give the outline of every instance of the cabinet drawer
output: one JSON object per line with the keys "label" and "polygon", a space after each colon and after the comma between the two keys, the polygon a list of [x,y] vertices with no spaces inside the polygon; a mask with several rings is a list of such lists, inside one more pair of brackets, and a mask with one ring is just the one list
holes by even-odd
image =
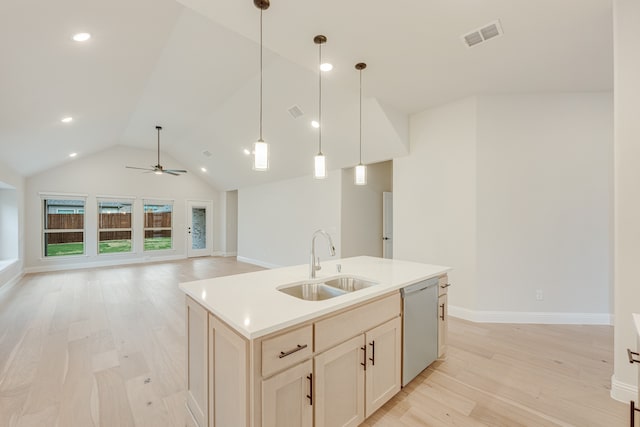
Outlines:
{"label": "cabinet drawer", "polygon": [[309,325],[262,341],[262,376],[265,377],[275,372],[293,365],[308,358],[312,355],[312,342],[313,332],[312,325]]}
{"label": "cabinet drawer", "polygon": [[315,352],[321,352],[343,342],[357,335],[375,327],[401,314],[401,299],[399,291],[392,295],[332,317],[315,323]]}
{"label": "cabinet drawer", "polygon": [[438,288],[439,296],[445,295],[448,293],[448,289],[450,285],[448,281],[448,275],[444,274],[446,275],[439,277]]}

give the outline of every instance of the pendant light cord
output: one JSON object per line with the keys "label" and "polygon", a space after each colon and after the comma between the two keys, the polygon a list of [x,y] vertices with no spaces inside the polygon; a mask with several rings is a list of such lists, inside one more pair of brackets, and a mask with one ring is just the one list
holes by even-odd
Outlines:
{"label": "pendant light cord", "polygon": [[359,80],[360,80],[359,84],[360,88],[359,93],[359,160],[359,164],[362,164],[362,70],[359,70]]}
{"label": "pendant light cord", "polygon": [[319,43],[319,60],[318,64],[319,66],[318,70],[319,76],[319,100],[318,119],[319,129],[318,127],[319,145],[319,154],[322,154],[321,144],[322,136],[322,70],[319,68],[322,63],[322,55],[321,51],[322,47],[322,43]]}
{"label": "pendant light cord", "polygon": [[262,128],[263,118],[263,10],[261,7],[260,12],[260,111],[259,115],[260,119],[260,123],[259,132],[260,136],[259,140],[263,142],[263,132]]}

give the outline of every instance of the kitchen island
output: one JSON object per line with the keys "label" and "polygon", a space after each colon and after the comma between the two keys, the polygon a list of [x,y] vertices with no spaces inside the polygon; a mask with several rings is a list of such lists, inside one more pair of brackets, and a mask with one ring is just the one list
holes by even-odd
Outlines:
{"label": "kitchen island", "polygon": [[[369,257],[357,257],[324,262],[315,279],[308,279],[308,265],[303,265],[184,283],[179,286],[186,293],[187,363],[187,426],[281,426],[284,420],[291,426],[358,425],[400,390],[402,325],[401,320],[402,308],[399,289],[436,276],[446,291],[448,267]],[[355,277],[378,284],[321,301],[309,301],[281,292],[280,288],[303,282],[322,282],[337,277]],[[441,318],[445,321],[445,306]]]}

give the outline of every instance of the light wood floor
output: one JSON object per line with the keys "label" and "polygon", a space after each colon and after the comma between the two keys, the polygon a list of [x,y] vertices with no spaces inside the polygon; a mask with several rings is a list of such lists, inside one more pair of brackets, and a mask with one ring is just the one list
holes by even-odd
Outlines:
{"label": "light wood floor", "polygon": [[[152,426],[184,426],[184,297],[177,287],[178,282],[258,270],[253,266],[236,262],[234,258],[203,258],[176,262],[27,275],[18,285],[0,288],[0,426],[23,427],[48,426],[71,427]],[[450,323],[450,343],[447,360],[434,364],[366,422],[365,426],[600,426],[604,427],[627,426],[627,406],[609,399],[609,385],[612,368],[613,331],[612,327],[484,324],[475,324],[451,318]]]}

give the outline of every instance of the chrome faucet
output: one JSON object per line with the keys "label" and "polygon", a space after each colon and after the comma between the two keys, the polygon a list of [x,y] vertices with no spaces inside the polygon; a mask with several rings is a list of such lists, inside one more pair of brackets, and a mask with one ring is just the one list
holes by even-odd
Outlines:
{"label": "chrome faucet", "polygon": [[318,235],[322,235],[328,240],[331,256],[335,256],[335,248],[331,237],[325,230],[319,229],[313,233],[311,244],[310,263],[310,278],[312,279],[316,277],[316,271],[321,269],[319,258],[320,257],[316,258],[315,253],[315,240]]}

